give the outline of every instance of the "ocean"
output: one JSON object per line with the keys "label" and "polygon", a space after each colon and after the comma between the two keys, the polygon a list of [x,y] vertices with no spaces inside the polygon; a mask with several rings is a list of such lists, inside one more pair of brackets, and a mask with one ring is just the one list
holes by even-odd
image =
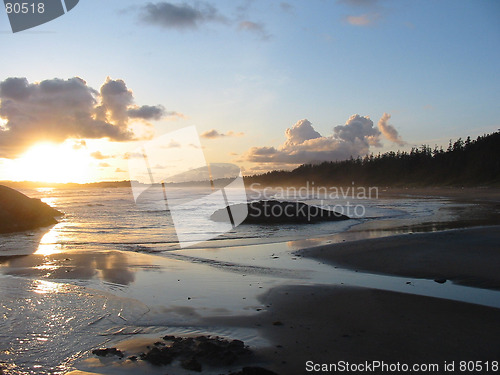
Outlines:
{"label": "ocean", "polygon": [[[97,250],[116,250],[152,253],[159,253],[180,249],[174,223],[163,198],[163,193],[160,187],[154,187],[152,193],[137,204],[134,199],[130,188],[112,188],[62,189],[42,188],[34,190],[22,190],[24,194],[39,199],[64,213],[57,224],[42,238],[37,250],[41,253],[78,250],[90,251]],[[442,199],[430,199],[424,202],[420,199],[377,199],[374,192],[371,197],[359,199],[348,196],[304,192],[276,190],[268,190],[264,193],[256,191],[247,192],[248,198],[254,200],[264,198],[268,199],[299,200],[305,203],[344,212],[353,218],[347,221],[318,223],[311,225],[296,224],[266,225],[241,225],[226,232],[219,234],[209,216],[216,208],[208,204],[204,207],[193,207],[185,213],[193,232],[209,233],[214,230],[213,237],[207,241],[199,243],[193,247],[233,246],[235,242],[249,243],[276,242],[325,236],[342,232],[357,224],[376,219],[417,219],[433,215],[444,203]],[[33,241],[38,240],[34,232],[21,233],[0,237],[0,253],[13,255],[33,252]],[[205,193],[204,189],[190,188],[179,188],[176,192],[176,198],[184,201],[197,200],[203,197]]]}

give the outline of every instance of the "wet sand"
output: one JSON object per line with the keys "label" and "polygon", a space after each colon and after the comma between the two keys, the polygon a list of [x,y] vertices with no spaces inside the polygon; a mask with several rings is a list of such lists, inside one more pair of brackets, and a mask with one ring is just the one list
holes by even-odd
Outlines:
{"label": "wet sand", "polygon": [[211,323],[258,326],[262,334],[273,342],[274,347],[260,351],[268,362],[267,367],[281,374],[306,374],[306,361],[317,363],[336,363],[341,360],[359,364],[368,361],[384,361],[388,363],[405,363],[409,364],[438,363],[442,374],[444,362],[467,360],[491,361],[500,359],[498,340],[500,333],[500,310],[470,304],[377,290],[345,287],[287,286],[274,289],[262,297],[263,302],[269,304],[269,311],[252,318],[238,319],[212,320]]}
{"label": "wet sand", "polygon": [[[225,319],[223,324],[259,327],[261,334],[273,343],[273,348],[261,351],[268,360],[270,369],[282,374],[306,374],[306,362],[323,363],[378,361],[413,364],[434,363],[439,365],[440,372],[444,372],[444,363],[455,361],[455,366],[459,366],[459,361],[499,361],[500,309],[447,300],[379,290],[339,286],[284,286],[273,289],[261,297],[263,304],[268,305],[268,311],[249,319]],[[466,285],[500,289],[500,275],[497,268],[500,263],[500,226],[398,236],[323,246],[300,251],[301,255],[356,270],[417,278],[446,279]]]}
{"label": "wet sand", "polygon": [[322,246],[298,251],[301,255],[313,258],[338,266],[364,272],[387,274],[413,278],[444,279],[463,285],[500,290],[500,226],[461,229],[430,233],[420,233],[365,240]]}

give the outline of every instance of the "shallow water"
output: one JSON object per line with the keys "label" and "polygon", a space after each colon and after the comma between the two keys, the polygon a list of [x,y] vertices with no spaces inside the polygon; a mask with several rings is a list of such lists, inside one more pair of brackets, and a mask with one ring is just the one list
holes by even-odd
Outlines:
{"label": "shallow water", "polygon": [[[48,190],[25,192],[41,198],[66,214],[60,223],[51,228],[0,237],[0,284],[0,365],[11,369],[13,374],[57,374],[76,367],[89,370],[98,368],[102,373],[121,373],[122,369],[110,364],[104,365],[88,353],[91,349],[103,345],[113,345],[128,337],[142,335],[181,334],[203,332],[242,339],[254,346],[265,345],[256,332],[236,330],[226,327],[205,327],[202,318],[214,316],[252,315],[266,310],[257,297],[275,286],[285,285],[346,285],[375,288],[476,303],[500,308],[500,292],[469,288],[448,283],[440,285],[432,281],[367,274],[334,268],[293,254],[293,250],[328,243],[383,236],[401,232],[441,229],[452,223],[457,224],[465,213],[477,212],[479,218],[484,206],[454,203],[442,198],[417,199],[325,200],[314,196],[303,200],[311,204],[336,205],[363,204],[367,215],[349,221],[311,225],[245,225],[192,248],[179,250],[171,219],[158,202],[149,201],[147,210],[134,204],[129,189]],[[203,228],[203,214],[194,225]],[[151,372],[133,367],[130,373]]]}

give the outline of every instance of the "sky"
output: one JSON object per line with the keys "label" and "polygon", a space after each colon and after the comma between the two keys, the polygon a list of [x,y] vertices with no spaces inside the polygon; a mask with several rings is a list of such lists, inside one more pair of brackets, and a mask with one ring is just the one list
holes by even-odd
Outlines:
{"label": "sky", "polygon": [[[448,140],[491,133],[500,128],[500,21],[500,2],[493,0],[313,0],[281,1],[261,0],[181,1],[81,0],[72,11],[46,24],[13,34],[5,10],[0,12],[0,180],[27,180],[61,182],[83,182],[130,179],[128,168],[131,158],[140,158],[149,141],[181,129],[195,125],[204,157],[210,163],[234,163],[247,175],[277,169],[291,169],[303,163],[328,161],[393,150],[406,150],[424,144],[448,147]],[[168,140],[171,148],[198,143]],[[155,161],[151,168],[166,168]]]}

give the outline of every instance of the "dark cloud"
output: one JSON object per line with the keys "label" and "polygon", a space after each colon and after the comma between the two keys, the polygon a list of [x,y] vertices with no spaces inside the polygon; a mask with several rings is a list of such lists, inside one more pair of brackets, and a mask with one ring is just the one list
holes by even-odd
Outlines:
{"label": "dark cloud", "polygon": [[128,116],[131,118],[135,118],[147,120],[158,120],[162,118],[165,114],[165,108],[162,106],[156,106],[142,105],[144,106],[128,109]]}
{"label": "dark cloud", "polygon": [[400,146],[404,146],[406,143],[400,136],[398,132],[392,125],[388,124],[388,121],[391,117],[391,115],[387,113],[384,113],[378,123],[378,127],[381,133],[389,140],[399,145]]}
{"label": "dark cloud", "polygon": [[202,2],[198,2],[193,5],[185,3],[175,4],[167,2],[159,2],[157,3],[148,3],[141,8],[141,20],[146,23],[160,26],[165,28],[182,29],[190,29],[197,28],[199,24],[212,21],[223,21],[225,18],[219,15],[215,7],[207,3]]}
{"label": "dark cloud", "polygon": [[243,131],[238,133],[231,131],[226,132],[228,133],[221,133],[215,129],[211,129],[211,130],[205,132],[200,135],[203,138],[210,139],[214,139],[224,137],[235,137],[244,135]]}
{"label": "dark cloud", "polygon": [[306,119],[298,121],[295,125],[285,131],[286,140],[280,148],[270,147],[253,147],[243,155],[243,160],[257,163],[294,165],[306,163],[347,159],[352,156],[364,155],[370,152],[370,146],[381,146],[379,140],[380,132],[369,118],[353,114],[345,124],[335,127],[332,136],[323,136],[315,130],[310,122]]}
{"label": "dark cloud", "polygon": [[[90,139],[107,138],[113,141],[127,141],[138,139],[129,127],[130,120],[134,118],[153,119],[159,119],[164,107],[145,106],[141,107],[134,106],[133,92],[128,89],[124,81],[108,78],[99,91],[92,88],[80,77],[65,80],[56,78],[30,84],[26,78],[8,78],[0,83],[0,117],[5,124],[0,126],[0,158],[15,158],[36,142],[47,141],[59,143],[67,139]],[[138,110],[135,117],[129,115],[130,110]],[[81,147],[85,145],[81,142],[74,147]]]}
{"label": "dark cloud", "polygon": [[[219,13],[216,7],[206,2],[198,1],[192,4],[184,2],[180,3],[173,3],[164,1],[153,3],[147,3],[139,8],[139,19],[143,23],[169,29],[185,30],[190,29],[196,29],[200,26],[212,22],[217,22],[227,26],[234,27],[241,31],[245,31],[253,33],[263,40],[269,39],[271,35],[268,32],[264,23],[252,21],[248,20],[248,12],[253,2],[247,0],[236,7],[236,14],[232,17],[227,17]],[[283,10],[290,11],[291,7],[288,3],[283,2],[280,5]]]}

